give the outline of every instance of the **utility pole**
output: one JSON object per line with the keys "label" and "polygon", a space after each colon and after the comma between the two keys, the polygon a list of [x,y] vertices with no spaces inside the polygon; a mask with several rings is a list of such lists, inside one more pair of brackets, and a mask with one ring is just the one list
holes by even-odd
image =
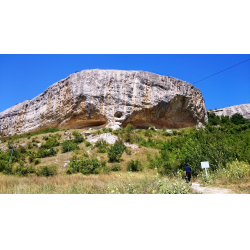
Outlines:
{"label": "utility pole", "polygon": [[68,158],[70,145],[70,140],[69,138],[68,151],[67,156],[66,165],[68,162]]}

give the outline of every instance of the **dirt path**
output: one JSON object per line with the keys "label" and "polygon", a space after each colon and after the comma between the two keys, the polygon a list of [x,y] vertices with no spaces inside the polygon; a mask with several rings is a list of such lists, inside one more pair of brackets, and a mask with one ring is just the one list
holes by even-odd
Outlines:
{"label": "dirt path", "polygon": [[201,187],[200,184],[196,183],[192,183],[192,188],[196,191],[203,194],[231,194],[233,193],[232,190],[228,189],[217,188],[211,187]]}

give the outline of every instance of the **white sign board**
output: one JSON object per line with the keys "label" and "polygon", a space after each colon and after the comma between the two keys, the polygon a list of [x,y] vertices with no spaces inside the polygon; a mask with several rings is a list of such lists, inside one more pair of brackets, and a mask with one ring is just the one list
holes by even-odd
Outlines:
{"label": "white sign board", "polygon": [[201,162],[201,167],[204,168],[209,168],[209,162],[208,161],[206,162]]}

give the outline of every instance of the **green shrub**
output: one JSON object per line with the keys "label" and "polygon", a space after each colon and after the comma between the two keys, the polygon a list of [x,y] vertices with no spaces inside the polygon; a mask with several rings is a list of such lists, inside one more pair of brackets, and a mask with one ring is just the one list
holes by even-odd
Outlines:
{"label": "green shrub", "polygon": [[14,145],[14,140],[10,139],[9,139],[7,144],[8,148],[9,149],[13,149]]}
{"label": "green shrub", "polygon": [[57,133],[55,134],[50,134],[49,137],[51,137],[51,138],[60,140],[61,138],[61,134]]}
{"label": "green shrub", "polygon": [[83,136],[79,133],[75,131],[71,134],[75,137],[73,141],[73,142],[77,144],[83,142],[84,140]]}
{"label": "green shrub", "polygon": [[236,125],[243,124],[250,122],[248,121],[250,120],[245,119],[241,114],[237,113],[236,113],[234,114],[233,114],[230,120],[232,120],[230,121]]}
{"label": "green shrub", "polygon": [[119,162],[119,159],[120,161],[122,155],[125,150],[126,147],[120,142],[120,143],[115,142],[113,146],[112,144],[108,149],[108,157],[110,162]]}
{"label": "green shrub", "polygon": [[108,129],[107,128],[103,128],[102,131],[103,133],[107,133],[108,131]]}
{"label": "green shrub", "polygon": [[0,160],[0,172],[3,172],[7,166],[8,164],[8,162],[1,159]]}
{"label": "green shrub", "polygon": [[221,122],[220,117],[215,114],[214,112],[209,112],[207,113],[208,115],[208,123],[211,125],[219,125]]}
{"label": "green shrub", "polygon": [[230,120],[229,116],[226,116],[222,115],[221,118],[221,123],[223,124],[227,124],[231,121]]}
{"label": "green shrub", "polygon": [[58,170],[56,166],[41,166],[39,170],[38,171],[38,176],[43,176],[47,177],[56,175]]}
{"label": "green shrub", "polygon": [[88,159],[89,155],[84,149],[82,155],[83,157],[87,157]]}
{"label": "green shrub", "polygon": [[51,149],[52,148],[60,145],[60,144],[56,139],[52,138],[50,139],[48,139],[45,144],[44,144],[40,147],[46,149]]}
{"label": "green shrub", "polygon": [[118,130],[114,130],[113,133],[115,135],[119,135],[120,131]]}
{"label": "green shrub", "polygon": [[49,149],[39,148],[37,155],[37,158],[43,158],[47,157],[54,156],[57,154],[58,150],[56,150],[53,148]]}
{"label": "green shrub", "polygon": [[19,164],[21,167],[24,167],[24,164],[25,162],[21,160],[20,159]]}
{"label": "green shrub", "polygon": [[142,169],[142,165],[140,161],[138,160],[130,160],[132,161],[128,162],[127,167],[127,171],[131,171],[134,172],[141,171]]}
{"label": "green shrub", "polygon": [[172,134],[173,133],[164,132],[163,135],[166,136],[171,136]]}
{"label": "green shrub", "polygon": [[100,153],[106,153],[107,152],[107,148],[105,147],[101,147],[103,146],[99,147],[97,152]]}
{"label": "green shrub", "polygon": [[109,145],[105,140],[100,140],[96,142],[95,147],[98,147],[98,151],[96,152],[101,153],[106,153],[108,149]]}
{"label": "green shrub", "polygon": [[174,130],[173,132],[173,136],[174,134],[175,136],[179,133],[178,132]]}
{"label": "green shrub", "polygon": [[133,127],[130,123],[126,125],[128,126],[125,127],[125,131],[128,132],[132,132],[133,128]]}
{"label": "green shrub", "polygon": [[29,154],[29,159],[30,163],[34,162],[34,161],[37,157],[37,156],[36,152],[30,151]]}
{"label": "green shrub", "polygon": [[111,167],[111,171],[121,171],[121,167],[117,164],[115,164]]}
{"label": "green shrub", "polygon": [[22,146],[21,147],[20,145],[19,150],[21,154],[26,154],[27,152],[26,148]]}
{"label": "green shrub", "polygon": [[127,155],[131,155],[132,153],[132,149],[130,147],[126,147],[125,151]]}
{"label": "green shrub", "polygon": [[87,175],[89,174],[93,174],[106,173],[110,171],[110,170],[106,165],[106,161],[102,160],[100,162],[97,158],[93,158],[87,159],[86,158],[78,159],[77,157],[73,157],[70,162],[69,166],[66,171],[67,174],[80,173]]}
{"label": "green shrub", "polygon": [[69,145],[69,141],[68,140],[64,140],[66,141],[63,141],[61,145],[61,149],[62,153],[64,153],[68,152],[68,150],[69,148],[69,151],[73,151],[79,149],[80,149],[78,145],[74,142],[71,141]]}
{"label": "green shrub", "polygon": [[92,145],[90,142],[86,141],[85,146],[88,147]]}
{"label": "green shrub", "polygon": [[205,171],[201,171],[200,178],[203,184],[213,184],[218,180],[222,179],[224,184],[229,183],[243,181],[241,180],[245,177],[250,176],[250,166],[249,164],[244,162],[235,161],[227,164],[226,167],[212,171],[209,169],[207,170],[208,174],[208,176],[206,176]]}
{"label": "green shrub", "polygon": [[47,141],[49,138],[48,136],[43,136],[43,140]]}
{"label": "green shrub", "polygon": [[145,132],[145,136],[149,137],[150,139],[152,136],[152,130],[146,130]]}
{"label": "green shrub", "polygon": [[41,162],[40,159],[35,159],[34,162],[35,165],[41,164],[39,163]]}
{"label": "green shrub", "polygon": [[21,166],[17,166],[19,167],[16,167],[11,170],[11,174],[19,176],[26,176],[33,173],[36,173],[36,170],[31,166],[25,166],[27,167]]}
{"label": "green shrub", "polygon": [[123,135],[123,139],[124,141],[129,143],[133,143],[133,135],[131,133],[127,132],[126,131]]}
{"label": "green shrub", "polygon": [[157,155],[153,157],[151,157],[150,153],[147,153],[147,158],[149,162],[149,168],[154,169],[156,169],[159,174],[162,175],[168,175],[170,176],[177,175],[179,168],[178,168],[180,164],[178,160],[176,159],[175,155],[171,155],[168,151],[161,151],[161,155]]}

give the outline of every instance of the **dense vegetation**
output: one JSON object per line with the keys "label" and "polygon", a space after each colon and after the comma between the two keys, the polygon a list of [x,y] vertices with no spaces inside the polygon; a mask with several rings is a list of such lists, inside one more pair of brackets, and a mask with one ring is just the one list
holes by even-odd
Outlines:
{"label": "dense vegetation", "polygon": [[[17,149],[15,144],[16,140],[14,137],[8,139],[8,148],[11,149],[4,152],[0,150],[0,172],[2,172],[15,175],[19,175],[24,176],[30,174],[36,174],[40,176],[44,176],[44,174],[41,174],[32,164],[36,165],[40,163],[39,158],[44,158],[54,156],[56,155],[58,151],[55,147],[59,146],[60,144],[57,138],[60,139],[62,135],[58,134],[52,134],[48,136],[44,136],[45,143],[41,143],[40,147],[38,148],[37,143],[40,143],[36,138],[32,138],[32,141],[28,143],[28,149],[20,145]],[[27,165],[27,157],[31,165]],[[53,132],[58,130],[51,129]],[[47,132],[50,131],[48,128]],[[55,174],[55,172],[51,171]]]}
{"label": "dense vegetation", "polygon": [[[164,174],[176,174],[181,169],[183,169],[186,163],[191,165],[195,175],[199,173],[201,170],[200,162],[205,161],[209,161],[210,165],[210,170],[214,171],[226,167],[227,163],[237,160],[247,162],[250,164],[250,122],[238,114],[236,114],[230,118],[219,117],[213,114],[210,114],[208,123],[204,130],[200,129],[198,130],[194,128],[187,134],[180,134],[179,136],[171,138],[168,142],[159,141],[141,139],[141,144],[149,147],[158,148],[160,151],[160,155],[154,158],[149,158],[151,166],[158,169],[159,173]],[[221,125],[217,127],[213,126],[215,119]],[[227,122],[223,122],[223,118],[227,120]]]}
{"label": "dense vegetation", "polygon": [[[97,148],[98,153],[106,154],[109,162],[113,165],[108,167],[106,161],[91,157],[85,152],[81,152],[81,156],[74,156],[65,172],[68,174],[78,173],[87,174],[94,174],[107,173],[111,171],[121,171],[121,167],[116,163],[122,162],[122,156],[125,151],[128,156],[132,153],[130,148],[124,146],[124,142],[132,143],[149,148],[153,148],[158,150],[158,155],[152,155],[147,152],[147,165],[142,165],[138,159],[133,159],[128,162],[126,170],[130,172],[137,172],[147,168],[155,169],[161,176],[180,176],[186,163],[190,164],[194,175],[202,174],[200,162],[205,161],[209,161],[210,165],[210,172],[219,176],[223,173],[241,173],[247,166],[243,164],[250,164],[250,122],[237,113],[230,118],[225,116],[220,117],[209,111],[209,119],[204,129],[200,129],[192,128],[184,130],[173,130],[173,134],[163,129],[156,130],[153,126],[146,130],[140,129],[135,130],[132,125],[128,124],[127,127],[116,131],[109,129],[98,130],[98,134],[108,132],[115,134],[120,138],[113,146],[104,141],[99,141],[93,145],[87,141],[85,146],[91,149]],[[58,130],[53,129],[51,130],[44,130],[43,133],[50,131],[51,134],[43,136],[44,143],[40,143],[34,136],[28,144],[28,148],[20,147],[14,149],[10,165],[9,160],[17,137],[8,138],[8,150],[4,152],[0,150],[0,172],[21,176],[32,174],[40,176],[51,176],[56,174],[58,170],[51,166],[44,166],[37,168],[36,165],[40,164],[40,159],[56,155],[61,147],[62,154],[73,150],[75,154],[82,149],[78,145],[84,141],[83,135],[75,131],[69,139],[65,140],[60,143],[61,135],[58,133],[52,133]],[[240,166],[240,170],[230,168],[230,164]],[[234,162],[242,162],[239,164],[234,164]],[[22,136],[30,136],[30,133]],[[37,146],[38,142],[42,145]],[[28,166],[27,158],[30,164]]]}
{"label": "dense vegetation", "polygon": [[67,174],[80,173],[88,175],[89,174],[93,174],[106,173],[110,171],[110,170],[106,165],[106,161],[101,160],[101,161],[96,158],[90,158],[92,159],[81,157],[83,158],[77,158],[75,155],[71,161],[66,171]]}
{"label": "dense vegetation", "polygon": [[[161,137],[168,136],[172,137],[166,141],[160,139],[152,140],[153,134],[157,132],[153,127],[147,130],[143,131],[138,130],[135,134],[131,128],[131,125],[124,129],[116,132],[123,140],[132,143],[136,143],[140,146],[155,148],[159,150],[159,155],[155,157],[148,156],[151,168],[156,168],[161,175],[176,175],[183,169],[186,163],[190,164],[195,175],[199,174],[201,170],[201,165],[199,164],[203,161],[209,161],[210,165],[210,170],[213,171],[224,168],[226,167],[227,163],[237,160],[250,163],[250,122],[241,115],[240,114],[236,114],[231,117],[221,117],[217,116],[213,113],[209,113],[209,119],[204,129],[200,129],[192,128],[189,133],[183,133],[183,131],[173,131],[173,134],[165,132],[164,128],[161,132]],[[145,137],[139,135],[143,132]],[[221,126],[214,126],[214,124],[219,125]]]}
{"label": "dense vegetation", "polygon": [[209,117],[208,123],[211,125],[217,125],[232,124],[236,125],[245,124],[249,124],[250,122],[249,120],[245,118],[240,114],[236,113],[230,118],[228,117],[230,116],[224,116],[222,115],[221,117],[216,115],[214,112],[208,112],[208,119]]}

